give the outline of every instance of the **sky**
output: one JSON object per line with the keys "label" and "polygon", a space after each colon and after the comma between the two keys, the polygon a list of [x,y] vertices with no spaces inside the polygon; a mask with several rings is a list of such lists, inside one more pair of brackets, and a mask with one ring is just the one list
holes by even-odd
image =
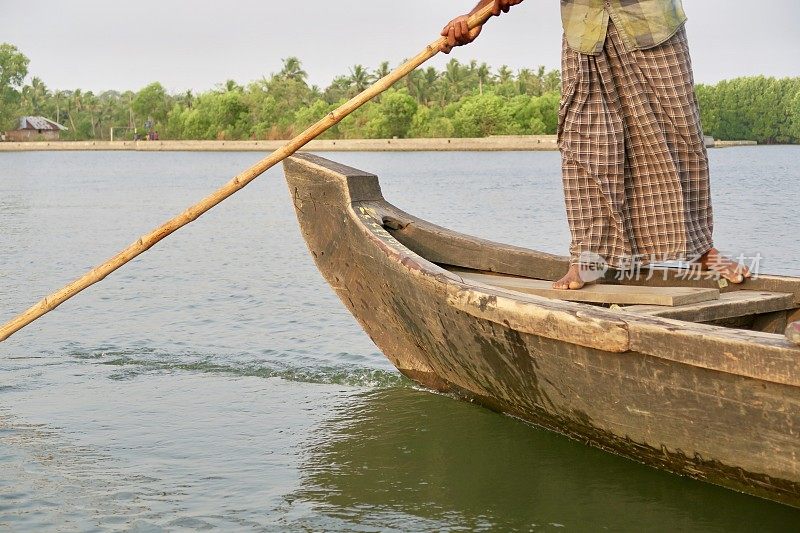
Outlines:
{"label": "sky", "polygon": [[[30,59],[29,74],[40,77],[52,89],[135,90],[158,80],[171,92],[207,90],[229,79],[245,84],[280,70],[282,57],[299,56],[312,83],[324,87],[338,74],[344,74],[356,63],[373,68],[386,59],[394,66],[432,42],[448,20],[472,8],[476,0],[310,0],[296,1],[234,0],[226,3],[203,0],[138,0],[131,2],[100,0],[0,0],[0,41],[14,44]],[[692,51],[696,82],[708,83],[745,75],[800,76],[800,1],[791,0],[683,0],[689,19],[687,30]],[[559,67],[561,34],[558,0],[526,0],[507,15],[491,20],[480,39],[468,47],[456,49],[451,56],[465,62],[475,59],[497,67],[505,63],[513,68]],[[450,57],[435,58],[432,63],[441,67]]]}

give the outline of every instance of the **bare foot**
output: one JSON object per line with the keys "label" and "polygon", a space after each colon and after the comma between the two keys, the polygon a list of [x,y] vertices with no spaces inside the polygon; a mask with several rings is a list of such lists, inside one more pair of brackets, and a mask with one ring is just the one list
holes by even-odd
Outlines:
{"label": "bare foot", "polygon": [[697,260],[704,270],[715,272],[728,281],[735,284],[741,284],[747,279],[751,278],[752,274],[747,267],[727,257],[721,255],[717,248],[712,248]]}
{"label": "bare foot", "polygon": [[584,287],[585,283],[581,277],[580,268],[578,265],[571,265],[567,273],[564,277],[553,284],[553,288],[565,290],[578,290]]}

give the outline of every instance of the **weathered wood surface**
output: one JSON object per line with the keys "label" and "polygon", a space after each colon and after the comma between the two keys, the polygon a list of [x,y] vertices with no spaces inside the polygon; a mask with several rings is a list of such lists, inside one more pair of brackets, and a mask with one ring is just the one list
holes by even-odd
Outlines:
{"label": "weathered wood surface", "polygon": [[436,225],[413,216],[387,203],[383,202],[374,206],[376,216],[381,219],[392,236],[406,247],[434,263],[446,265],[452,265],[482,271],[495,272],[546,280],[556,280],[562,276],[569,266],[569,258],[495,242],[464,234]]}
{"label": "weathered wood surface", "polygon": [[788,340],[795,344],[800,345],[800,322],[792,322],[787,328],[786,332],[786,336]]}
{"label": "weathered wood surface", "polygon": [[474,317],[508,327],[516,331],[586,347],[619,353],[628,351],[630,347],[626,323],[621,320],[596,312],[590,308],[581,310],[543,297],[530,296],[512,297],[488,286],[477,292],[469,283],[461,286],[453,286],[448,290],[447,301],[452,307]]}
{"label": "weathered wood surface", "polygon": [[[687,275],[686,271],[674,268],[663,270],[658,270],[650,274],[647,270],[641,276],[632,278],[626,277],[620,278],[617,272],[609,271],[603,279],[603,282],[629,285],[659,287],[670,286],[702,287],[709,288],[720,288],[717,280],[708,277],[706,273]],[[744,290],[770,292],[789,293],[793,294],[795,306],[800,308],[800,278],[794,277],[766,275],[761,274],[753,279],[749,279],[741,284],[733,284],[729,283],[724,287],[720,289],[722,293],[734,292]]]}
{"label": "weathered wood surface", "polygon": [[684,287],[645,287],[597,284],[591,284],[578,291],[554,289],[551,281],[526,278],[497,274],[488,274],[457,268],[447,269],[466,280],[475,281],[485,284],[553,299],[568,301],[589,303],[631,305],[681,306],[720,299],[720,292],[715,289]]}
{"label": "weathered wood surface", "polygon": [[800,388],[800,349],[779,335],[699,324],[657,317],[640,316],[626,321],[632,350],[685,364],[729,373],[741,377],[787,385]]}
{"label": "weathered wood surface", "polygon": [[693,322],[709,322],[736,317],[777,312],[794,308],[794,296],[789,293],[776,293],[746,290],[722,294],[718,301],[710,301],[670,308],[651,305],[636,305],[625,307],[624,310],[630,312]]}
{"label": "weathered wood surface", "polygon": [[779,334],[784,333],[788,323],[787,319],[788,311],[778,311],[754,316],[752,322],[747,329],[751,329],[755,331],[774,334]]}
{"label": "weathered wood surface", "polygon": [[[286,162],[287,178],[303,234],[320,271],[379,348],[405,374],[427,387],[448,391],[574,437],[589,444],[668,470],[800,507],[800,389],[798,382],[800,351],[782,335],[766,335],[612,311],[583,304],[557,301],[465,283],[393,238],[405,229],[386,231],[384,215],[401,212],[381,199],[376,177],[351,169],[343,169],[313,156],[299,156]],[[600,329],[610,329],[616,346],[607,338],[596,345],[620,349],[591,348],[589,336]],[[587,334],[577,342],[566,340],[577,323]],[[511,255],[504,251],[488,260],[499,265]],[[514,268],[536,271],[538,267],[525,267],[521,258]],[[361,193],[354,193],[349,185],[356,184]]]}
{"label": "weathered wood surface", "polygon": [[[569,258],[491,241],[460,233],[431,223],[411,215],[388,203],[374,206],[378,215],[386,224],[386,229],[403,245],[436,264],[449,265],[476,270],[554,281],[563,276],[569,266]],[[611,269],[602,279],[602,283],[657,287],[686,287],[720,289],[716,279],[711,279],[704,273],[692,273],[676,268],[652,270],[644,269],[634,280]],[[800,278],[783,276],[761,275],[740,285],[729,284],[720,291],[724,293],[742,290],[789,293],[793,294],[795,306],[800,307]],[[800,320],[800,309],[795,319]]]}

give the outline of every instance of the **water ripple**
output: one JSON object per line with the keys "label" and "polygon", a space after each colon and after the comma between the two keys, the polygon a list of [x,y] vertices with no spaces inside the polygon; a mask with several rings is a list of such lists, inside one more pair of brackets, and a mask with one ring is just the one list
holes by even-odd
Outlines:
{"label": "water ripple", "polygon": [[253,360],[247,356],[238,356],[244,361],[236,362],[237,357],[210,355],[177,355],[160,353],[156,350],[138,350],[134,352],[122,350],[84,352],[72,351],[69,355],[77,359],[111,367],[119,367],[124,370],[113,373],[109,378],[119,380],[130,379],[155,372],[166,373],[179,371],[207,374],[219,374],[243,377],[276,378],[298,383],[338,385],[372,388],[411,387],[413,383],[396,371],[342,364],[338,365],[322,364],[299,366],[295,364]]}

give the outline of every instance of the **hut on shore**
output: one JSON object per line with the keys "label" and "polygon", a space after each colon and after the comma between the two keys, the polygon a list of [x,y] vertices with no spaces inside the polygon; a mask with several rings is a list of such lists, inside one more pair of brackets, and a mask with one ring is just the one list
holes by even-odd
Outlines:
{"label": "hut on shore", "polygon": [[68,130],[66,127],[42,116],[24,116],[19,119],[19,129],[7,131],[5,135],[5,140],[14,142],[37,141],[56,141],[60,139],[60,132]]}

